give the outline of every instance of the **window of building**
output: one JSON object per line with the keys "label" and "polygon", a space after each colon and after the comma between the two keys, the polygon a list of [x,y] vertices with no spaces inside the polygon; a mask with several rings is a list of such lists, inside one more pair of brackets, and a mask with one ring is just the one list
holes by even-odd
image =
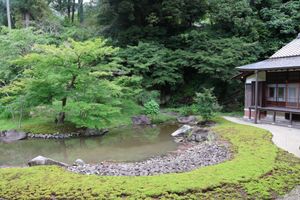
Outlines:
{"label": "window of building", "polygon": [[297,95],[298,97],[297,92],[297,86],[294,84],[290,84],[292,85],[288,85],[288,95],[287,93],[288,98],[287,101],[289,102],[293,102],[293,103],[297,102]]}
{"label": "window of building", "polygon": [[276,101],[276,85],[268,85],[268,100],[271,101]]}
{"label": "window of building", "polygon": [[278,101],[282,102],[285,101],[285,97],[286,87],[285,85],[278,85],[277,100]]}

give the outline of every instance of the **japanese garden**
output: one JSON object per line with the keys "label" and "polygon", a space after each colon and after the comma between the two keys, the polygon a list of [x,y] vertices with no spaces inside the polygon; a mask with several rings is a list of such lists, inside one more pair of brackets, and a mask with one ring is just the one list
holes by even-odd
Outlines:
{"label": "japanese garden", "polygon": [[300,199],[300,0],[294,0],[68,0],[0,0],[0,200],[17,199],[274,199],[279,200]]}

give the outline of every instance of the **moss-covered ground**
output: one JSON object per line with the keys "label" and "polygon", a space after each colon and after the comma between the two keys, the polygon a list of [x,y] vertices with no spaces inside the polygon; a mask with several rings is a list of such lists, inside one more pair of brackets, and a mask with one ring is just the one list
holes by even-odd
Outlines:
{"label": "moss-covered ground", "polygon": [[223,139],[229,141],[232,145],[233,156],[232,160],[213,166],[205,167],[186,173],[146,177],[108,177],[80,175],[71,173],[59,167],[48,167],[14,168],[0,169],[0,197],[7,199],[127,199],[144,199],[148,198],[175,199],[273,199],[278,196],[284,194],[300,183],[300,159],[278,149],[271,141],[271,134],[264,130],[247,126],[234,124],[222,119],[218,119],[218,125],[215,129]]}

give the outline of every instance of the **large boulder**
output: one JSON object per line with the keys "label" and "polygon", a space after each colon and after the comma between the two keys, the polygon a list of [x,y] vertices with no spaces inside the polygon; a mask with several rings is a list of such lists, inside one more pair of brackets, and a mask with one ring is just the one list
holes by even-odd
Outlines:
{"label": "large boulder", "polygon": [[151,125],[151,119],[145,115],[140,115],[142,116],[136,116],[132,117],[132,123],[135,125]]}
{"label": "large boulder", "polygon": [[197,124],[198,121],[196,116],[188,116],[184,117],[178,117],[177,120],[179,123],[184,124],[193,124],[193,125]]}
{"label": "large boulder", "polygon": [[188,133],[192,130],[192,127],[188,125],[183,125],[183,126],[171,134],[173,137],[176,137],[184,135]]}
{"label": "large boulder", "polygon": [[31,168],[31,166],[48,165],[55,165],[59,166],[66,167],[69,165],[67,164],[62,162],[56,161],[52,159],[41,156],[38,156],[34,158],[28,162],[28,164]]}
{"label": "large boulder", "polygon": [[7,142],[12,142],[20,140],[25,139],[27,138],[27,134],[25,132],[14,130],[10,130],[6,131],[1,131],[0,136],[0,141]]}

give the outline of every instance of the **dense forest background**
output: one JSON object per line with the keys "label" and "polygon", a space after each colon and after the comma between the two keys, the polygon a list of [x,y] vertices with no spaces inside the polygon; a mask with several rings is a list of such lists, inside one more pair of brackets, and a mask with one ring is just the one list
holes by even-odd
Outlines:
{"label": "dense forest background", "polygon": [[[194,93],[204,88],[214,88],[214,92],[224,110],[241,109],[243,102],[243,83],[231,78],[238,73],[234,67],[264,59],[286,43],[295,38],[300,30],[300,0],[294,0],[93,0],[86,2],[78,0],[10,0],[10,7],[12,26],[12,32],[2,26],[0,30],[0,77],[2,86],[8,85],[16,80],[22,70],[24,72],[24,64],[19,65],[10,61],[32,52],[32,45],[37,44],[60,45],[70,38],[78,42],[100,37],[107,38],[106,42],[114,48],[118,49],[111,58],[114,64],[123,67],[114,74],[125,74],[134,77],[140,77],[138,84],[142,87],[141,98],[153,95],[159,96],[161,105],[176,106],[192,103]],[[0,25],[7,26],[7,8],[6,1],[0,0]]]}

